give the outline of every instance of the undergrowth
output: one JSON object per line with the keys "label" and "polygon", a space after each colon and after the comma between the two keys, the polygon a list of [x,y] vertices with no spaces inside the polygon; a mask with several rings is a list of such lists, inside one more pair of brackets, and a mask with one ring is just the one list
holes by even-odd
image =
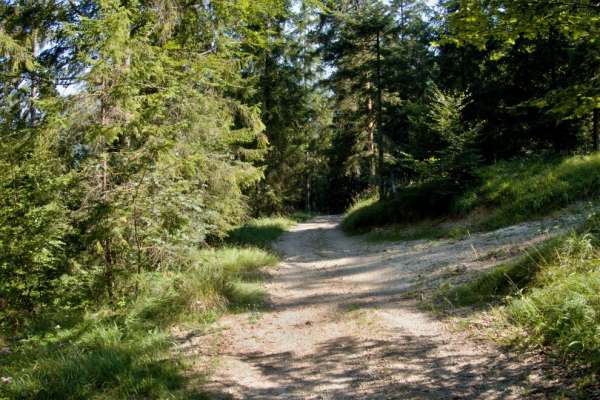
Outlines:
{"label": "undergrowth", "polygon": [[[266,249],[240,246],[198,250],[193,265],[178,271],[164,271],[142,272],[131,278],[129,285],[137,294],[116,299],[111,303],[81,309],[62,309],[39,318],[16,337],[0,334],[0,342],[3,353],[0,357],[0,399],[179,399],[202,398],[201,389],[191,389],[190,380],[196,378],[201,381],[203,377],[191,377],[183,373],[185,364],[175,351],[171,328],[177,326],[200,327],[215,320],[219,315],[227,311],[255,310],[263,304],[265,294],[260,283],[261,275],[259,268],[276,264],[278,258]],[[275,236],[270,233],[259,238],[238,236],[238,245],[261,245],[266,247]],[[291,222],[278,218],[275,223],[282,229],[289,227]],[[254,226],[265,226],[266,222],[258,222]]]}
{"label": "undergrowth", "polygon": [[[342,225],[345,231],[352,234],[369,232],[378,229],[373,236],[375,240],[402,240],[406,238],[427,238],[456,237],[463,233],[491,230],[540,217],[582,200],[593,199],[600,195],[600,153],[586,156],[572,156],[561,158],[550,158],[534,157],[527,159],[499,162],[493,165],[480,168],[473,183],[467,189],[442,182],[436,182],[412,186],[400,190],[394,199],[383,201],[372,198],[355,203],[347,212]],[[453,220],[466,217],[468,221],[450,228],[438,223],[427,226],[427,221],[448,219]],[[409,223],[423,223],[420,231],[403,233]]]}
{"label": "undergrowth", "polygon": [[255,246],[262,248],[269,248],[272,242],[297,222],[310,218],[310,214],[298,213],[287,217],[282,216],[257,218],[229,232],[227,242],[234,245]]}

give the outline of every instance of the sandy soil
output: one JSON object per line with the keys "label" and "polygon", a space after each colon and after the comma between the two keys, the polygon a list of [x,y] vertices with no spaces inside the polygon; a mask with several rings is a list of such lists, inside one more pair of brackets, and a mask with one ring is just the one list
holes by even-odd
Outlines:
{"label": "sandy soil", "polygon": [[[325,216],[298,225],[280,239],[275,247],[283,256],[283,260],[269,279],[270,307],[266,310],[228,316],[220,320],[211,335],[188,337],[183,344],[187,351],[197,355],[210,350],[218,361],[205,386],[215,399],[505,399],[522,398],[545,384],[538,362],[520,360],[486,342],[478,341],[452,329],[432,315],[418,309],[417,304],[421,292],[438,285],[441,279],[464,279],[504,259],[512,257],[552,233],[575,224],[576,216],[523,224],[488,233],[477,234],[460,241],[413,241],[394,244],[370,244],[357,237],[347,237],[339,228],[340,216]],[[206,358],[197,358],[198,365],[206,362]]]}

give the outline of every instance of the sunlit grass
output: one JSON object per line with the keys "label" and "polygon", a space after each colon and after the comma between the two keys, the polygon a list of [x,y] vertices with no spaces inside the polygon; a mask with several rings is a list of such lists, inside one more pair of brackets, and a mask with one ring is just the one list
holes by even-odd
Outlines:
{"label": "sunlit grass", "polygon": [[[584,156],[573,156],[561,158],[534,158],[502,162],[481,168],[477,173],[478,179],[468,190],[456,190],[442,184],[417,185],[401,190],[396,198],[382,202],[372,198],[355,203],[347,212],[342,225],[345,231],[353,234],[371,232],[370,237],[374,241],[405,240],[426,238],[433,239],[445,237],[458,238],[469,232],[492,230],[544,216],[582,200],[594,199],[600,195],[600,154]],[[448,219],[455,220],[466,217],[466,221],[449,228],[438,223]]]}
{"label": "sunlit grass", "polygon": [[199,398],[200,394],[189,392],[183,363],[178,356],[169,332],[172,326],[182,324],[200,325],[212,322],[227,310],[236,312],[261,309],[266,295],[260,283],[259,269],[276,264],[277,258],[271,252],[256,248],[236,248],[201,249],[197,252],[194,265],[183,271],[143,272],[131,280],[130,286],[138,289],[132,301],[125,297],[116,304],[106,305],[91,312],[86,312],[73,323],[68,323],[72,318],[56,319],[49,329],[28,332],[25,340],[5,343],[10,347],[11,354],[0,357],[0,375],[11,382],[0,384],[0,398],[47,399],[180,399]]}
{"label": "sunlit grass", "polygon": [[269,248],[274,241],[297,222],[294,219],[285,217],[265,217],[255,219],[229,232],[228,238],[227,242],[235,245],[252,246],[263,248]]}
{"label": "sunlit grass", "polygon": [[530,249],[528,253],[516,261],[499,265],[473,281],[454,287],[443,287],[434,297],[434,303],[443,308],[465,307],[483,311],[487,321],[487,328],[493,335],[506,343],[546,350],[555,354],[561,359],[587,371],[595,371],[600,365],[600,242],[597,235],[598,217],[593,217],[595,229],[588,222],[581,233],[573,233],[548,240],[538,247]]}

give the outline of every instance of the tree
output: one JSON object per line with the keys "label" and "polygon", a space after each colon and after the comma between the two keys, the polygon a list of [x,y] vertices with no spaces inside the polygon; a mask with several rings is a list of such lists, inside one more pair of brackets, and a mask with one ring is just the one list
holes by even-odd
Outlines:
{"label": "tree", "polygon": [[[448,16],[450,30],[445,42],[458,45],[472,45],[481,50],[490,51],[491,60],[500,61],[516,53],[543,55],[544,46],[550,53],[549,61],[541,64],[550,66],[548,83],[541,93],[526,100],[527,104],[547,110],[555,115],[558,120],[580,119],[587,115],[592,115],[592,122],[596,117],[600,102],[600,93],[597,84],[600,70],[598,62],[599,47],[597,38],[599,34],[600,4],[593,0],[580,0],[572,2],[560,1],[494,1],[462,0],[445,3],[452,10]],[[564,60],[563,65],[559,65],[561,52]],[[593,142],[598,143],[596,130]]]}

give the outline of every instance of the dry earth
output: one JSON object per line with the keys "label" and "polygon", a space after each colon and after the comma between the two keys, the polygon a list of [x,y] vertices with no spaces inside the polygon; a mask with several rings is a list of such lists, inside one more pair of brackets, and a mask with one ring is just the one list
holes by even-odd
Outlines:
{"label": "dry earth", "polygon": [[578,216],[522,224],[492,232],[473,235],[466,240],[414,241],[383,245],[366,243],[362,238],[345,236],[339,228],[340,216],[324,216],[298,225],[280,239],[275,247],[284,258],[269,280],[270,305],[267,310],[226,316],[209,335],[189,336],[183,343],[184,350],[200,366],[207,363],[206,353],[212,354],[218,360],[205,387],[215,399],[505,399],[522,398],[546,384],[538,362],[519,360],[488,342],[477,340],[457,331],[416,306],[421,292],[437,285],[443,279],[463,279],[545,238],[551,233],[574,224]]}

